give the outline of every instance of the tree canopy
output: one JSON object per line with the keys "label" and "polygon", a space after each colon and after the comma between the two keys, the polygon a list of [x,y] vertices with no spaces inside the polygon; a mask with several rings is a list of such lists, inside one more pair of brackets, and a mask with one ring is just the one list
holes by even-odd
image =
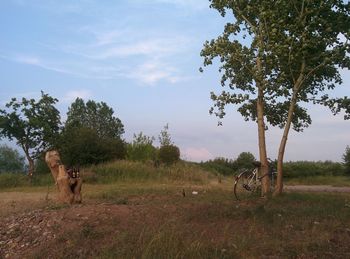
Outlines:
{"label": "tree canopy", "polygon": [[105,102],[97,102],[90,100],[86,102],[81,98],[77,98],[70,106],[67,115],[67,120],[61,134],[59,148],[62,154],[62,158],[64,162],[70,165],[78,165],[95,164],[114,159],[121,159],[125,157],[126,153],[126,149],[125,144],[121,137],[124,132],[124,127],[120,119],[114,116],[114,112],[112,108],[108,106]]}
{"label": "tree canopy", "polygon": [[92,100],[89,100],[85,103],[83,99],[77,98],[71,105],[67,114],[66,128],[75,127],[84,127],[89,128],[95,130],[98,136],[102,138],[120,138],[124,131],[124,127],[120,119],[114,116],[114,112],[112,108],[108,106],[105,102],[96,102]]}
{"label": "tree canopy", "polygon": [[0,111],[0,136],[5,137],[11,140],[15,140],[18,146],[22,147],[29,164],[29,176],[32,176],[34,169],[34,160],[40,156],[42,152],[55,145],[59,133],[60,121],[59,111],[53,106],[58,100],[41,91],[41,98],[37,101],[34,99],[30,99],[22,98],[20,101],[13,97],[10,102],[6,104],[6,109]]}

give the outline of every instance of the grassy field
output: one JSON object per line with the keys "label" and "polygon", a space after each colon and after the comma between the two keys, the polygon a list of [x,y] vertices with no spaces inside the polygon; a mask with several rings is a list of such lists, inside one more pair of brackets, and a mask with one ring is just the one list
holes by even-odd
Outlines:
{"label": "grassy field", "polygon": [[[83,204],[70,206],[62,205],[55,202],[55,186],[25,186],[3,189],[0,193],[0,243],[1,247],[0,258],[7,256],[17,258],[350,258],[350,194],[314,193],[286,193],[279,197],[270,199],[257,198],[241,202],[234,200],[232,189],[232,182],[225,178],[220,181],[216,176],[199,171],[192,167],[160,168],[153,172],[149,166],[140,169],[133,163],[134,176],[129,179],[121,168],[131,166],[126,164],[107,165],[84,172],[87,180],[83,187]],[[48,235],[44,242],[37,242],[43,235]],[[146,172],[142,177],[137,177],[141,172]],[[103,173],[106,178],[99,179]]]}

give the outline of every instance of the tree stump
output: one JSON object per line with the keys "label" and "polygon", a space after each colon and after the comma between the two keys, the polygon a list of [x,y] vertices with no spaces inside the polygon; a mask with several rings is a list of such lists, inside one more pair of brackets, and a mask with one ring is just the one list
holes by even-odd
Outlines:
{"label": "tree stump", "polygon": [[82,200],[81,194],[82,180],[80,177],[79,173],[74,175],[75,176],[69,175],[64,165],[62,163],[58,151],[53,150],[47,152],[45,156],[45,160],[51,172],[58,189],[59,193],[59,200],[66,203],[71,204],[75,202],[80,204]]}

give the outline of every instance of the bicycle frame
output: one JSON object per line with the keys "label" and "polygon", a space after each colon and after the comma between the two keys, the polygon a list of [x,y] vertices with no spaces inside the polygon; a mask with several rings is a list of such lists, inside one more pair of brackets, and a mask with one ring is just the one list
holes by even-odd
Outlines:
{"label": "bicycle frame", "polygon": [[[252,193],[256,191],[259,186],[261,186],[262,177],[263,178],[267,176],[271,179],[270,184],[273,189],[274,183],[274,175],[276,175],[276,173],[272,167],[269,168],[269,172],[261,176],[259,176],[260,163],[254,163],[254,169],[252,170],[245,170],[235,177],[234,188],[234,193],[237,200],[240,200],[238,192],[240,192],[239,188],[243,188],[240,190],[247,191],[247,193]],[[269,161],[271,165],[272,164],[271,162]]]}

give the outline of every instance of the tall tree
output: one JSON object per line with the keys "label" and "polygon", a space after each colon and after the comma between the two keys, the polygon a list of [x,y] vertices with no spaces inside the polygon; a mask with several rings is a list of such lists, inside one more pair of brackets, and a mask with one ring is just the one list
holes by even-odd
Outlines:
{"label": "tall tree", "polygon": [[114,112],[113,109],[103,102],[100,103],[90,100],[85,103],[83,99],[77,98],[71,105],[68,110],[66,123],[61,135],[59,148],[62,154],[63,161],[69,164],[77,164],[81,165],[88,164],[94,164],[114,159],[121,159],[125,157],[126,148],[121,136],[124,132],[124,127],[120,119],[114,116]]}
{"label": "tall tree", "polygon": [[341,80],[338,68],[348,68],[350,63],[347,54],[350,48],[348,42],[349,4],[334,0],[312,0],[247,1],[211,0],[211,7],[217,9],[224,17],[229,10],[235,16],[235,22],[226,24],[224,32],[218,39],[206,42],[201,54],[204,58],[204,65],[210,65],[215,57],[219,57],[222,64],[219,71],[223,72],[221,83],[224,87],[227,83],[233,93],[224,91],[218,96],[212,93],[212,98],[217,109],[216,115],[222,118],[225,114],[225,106],[229,104],[240,104],[238,110],[247,120],[251,119],[258,122],[260,160],[264,159],[266,148],[263,142],[265,130],[264,119],[273,126],[278,126],[284,129],[278,155],[278,185],[276,189],[277,194],[281,192],[283,186],[282,169],[284,153],[291,125],[297,131],[301,131],[311,123],[311,119],[307,112],[300,104],[307,102],[319,103],[328,106],[336,113],[343,109],[349,113],[348,98],[331,98],[323,93],[327,89],[332,91]]}
{"label": "tall tree", "polygon": [[[271,1],[240,1],[218,0],[211,0],[210,7],[217,10],[224,18],[229,10],[234,16],[236,20],[232,23],[226,23],[223,34],[216,39],[210,41],[206,41],[200,55],[204,57],[204,66],[211,65],[215,58],[219,58],[221,65],[218,72],[222,73],[221,83],[222,87],[228,86],[233,93],[224,90],[219,96],[211,92],[211,98],[214,102],[214,106],[210,112],[222,119],[225,115],[225,106],[231,104],[238,105],[238,110],[246,120],[252,120],[256,122],[258,127],[258,135],[259,157],[261,164],[261,174],[266,174],[268,171],[268,164],[266,146],[265,127],[265,113],[267,106],[265,96],[270,84],[271,70],[271,61],[267,59],[266,46],[266,39],[268,35],[258,15],[270,7]],[[269,192],[269,178],[264,176],[262,184],[262,194]],[[243,41],[248,35],[251,40]]]}
{"label": "tall tree", "polygon": [[[306,109],[301,107],[300,104],[311,102],[329,107],[335,114],[342,110],[349,114],[350,105],[348,97],[332,98],[328,96],[328,90],[332,90],[342,83],[340,69],[350,69],[350,63],[349,27],[350,21],[350,4],[340,0],[305,0],[301,1],[283,1],[283,9],[279,9],[279,13],[269,13],[281,21],[281,26],[270,26],[271,30],[270,38],[276,38],[275,42],[279,44],[275,47],[269,47],[274,55],[276,64],[276,80],[271,91],[278,94],[279,100],[274,103],[275,113],[284,120],[278,120],[278,125],[284,129],[279,148],[277,167],[277,186],[275,194],[281,194],[283,187],[283,162],[289,131],[294,121],[294,130],[300,131],[311,123],[311,119]],[[304,123],[295,123],[298,118],[302,118]],[[345,115],[345,120],[349,115]]]}
{"label": "tall tree", "polygon": [[55,144],[57,137],[59,133],[60,119],[59,111],[53,106],[58,100],[41,91],[41,98],[37,101],[34,99],[28,99],[24,98],[20,101],[14,98],[8,103],[6,105],[6,109],[0,110],[0,135],[11,140],[15,140],[18,146],[20,146],[24,152],[29,164],[29,170],[28,175],[32,178],[34,171],[34,160],[38,158],[44,151]]}
{"label": "tall tree", "polygon": [[112,108],[108,106],[104,101],[99,103],[92,100],[89,100],[85,103],[83,99],[77,98],[71,105],[67,114],[66,127],[83,127],[92,129],[96,131],[99,137],[104,138],[120,138],[124,131],[124,127],[120,119],[114,116],[114,112]]}

